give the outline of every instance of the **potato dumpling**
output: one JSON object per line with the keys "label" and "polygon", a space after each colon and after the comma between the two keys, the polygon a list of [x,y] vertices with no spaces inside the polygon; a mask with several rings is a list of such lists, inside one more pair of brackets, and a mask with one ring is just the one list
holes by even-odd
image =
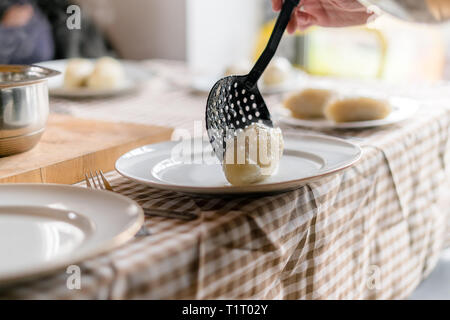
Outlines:
{"label": "potato dumpling", "polygon": [[325,89],[317,89],[309,88],[297,93],[290,96],[284,101],[284,106],[291,111],[292,116],[297,118],[304,119],[309,119],[324,118],[324,110],[327,105],[336,97],[336,93],[333,91]]}
{"label": "potato dumpling", "polygon": [[92,72],[94,68],[94,64],[90,60],[78,58],[74,58],[69,60],[65,71],[64,80],[64,87],[69,89],[78,88],[85,86],[88,78]]}
{"label": "potato dumpling", "polygon": [[386,118],[391,113],[391,107],[387,101],[366,97],[356,97],[354,98],[349,98],[341,99],[329,104],[325,109],[325,114],[327,119],[340,123],[347,122],[377,120]]}
{"label": "potato dumpling", "polygon": [[245,75],[249,73],[252,67],[252,65],[250,61],[245,60],[234,64],[227,67],[224,74],[226,75],[224,76],[241,75]]}
{"label": "potato dumpling", "polygon": [[271,128],[261,124],[254,123],[231,139],[228,140],[224,159],[223,168],[226,179],[233,185],[246,185],[262,181],[276,172],[283,152],[284,144],[281,129],[277,128]]}
{"label": "potato dumpling", "polygon": [[279,85],[283,83],[288,80],[291,75],[292,70],[292,66],[290,62],[286,58],[280,57],[275,57],[269,64],[264,72],[262,76],[262,80],[265,85],[270,86]]}
{"label": "potato dumpling", "polygon": [[92,73],[87,80],[87,87],[94,89],[110,89],[120,87],[124,81],[124,73],[123,68],[120,62],[113,58],[109,57],[103,57],[98,60],[95,65],[94,69]]}

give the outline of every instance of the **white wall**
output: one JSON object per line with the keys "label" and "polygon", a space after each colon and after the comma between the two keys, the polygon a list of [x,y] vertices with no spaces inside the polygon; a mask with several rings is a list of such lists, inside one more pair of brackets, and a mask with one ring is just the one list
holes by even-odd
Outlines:
{"label": "white wall", "polygon": [[83,5],[83,10],[94,18],[106,31],[114,46],[125,59],[143,59],[156,58],[186,60],[193,68],[221,69],[226,65],[251,56],[263,18],[264,6],[268,6],[270,0],[76,0]]}
{"label": "white wall", "polygon": [[242,59],[250,58],[256,42],[258,33],[263,19],[264,4],[267,4],[268,0],[187,0],[187,60],[190,66],[197,69],[219,70],[232,63]]}
{"label": "white wall", "polygon": [[77,0],[83,7],[82,12],[86,9],[90,15],[93,15],[95,20],[106,29],[109,38],[114,46],[124,58],[131,59],[140,59],[159,58],[168,59],[185,60],[186,56],[186,2],[191,0]]}

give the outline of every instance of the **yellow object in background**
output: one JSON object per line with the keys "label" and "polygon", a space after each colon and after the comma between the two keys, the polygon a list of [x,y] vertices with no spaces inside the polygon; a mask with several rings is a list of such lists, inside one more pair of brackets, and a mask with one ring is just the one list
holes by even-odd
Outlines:
{"label": "yellow object in background", "polygon": [[380,78],[383,76],[386,53],[386,42],[382,34],[376,30],[372,30],[362,27],[354,27],[342,29],[326,28],[322,28],[314,27],[309,34],[308,32],[305,57],[305,69],[309,72],[316,75],[322,75],[341,76],[365,78]]}
{"label": "yellow object in background", "polygon": [[369,27],[381,32],[386,40],[387,48],[385,65],[381,78],[391,81],[420,81],[425,80],[429,81],[442,80],[446,61],[445,50],[446,52],[444,37],[442,27],[438,25],[431,25],[408,23],[386,16],[382,16],[373,22]]}
{"label": "yellow object in background", "polygon": [[[298,32],[294,35],[302,39],[304,51],[302,60],[297,66],[309,73],[315,75],[347,77],[368,79],[377,78],[395,82],[402,81],[442,80],[445,63],[445,45],[442,33],[438,26],[406,23],[383,15],[367,26],[342,28],[332,28],[312,27],[304,32]],[[259,36],[255,50],[255,60],[263,50],[269,38],[274,25],[274,21],[270,21],[263,26]]]}

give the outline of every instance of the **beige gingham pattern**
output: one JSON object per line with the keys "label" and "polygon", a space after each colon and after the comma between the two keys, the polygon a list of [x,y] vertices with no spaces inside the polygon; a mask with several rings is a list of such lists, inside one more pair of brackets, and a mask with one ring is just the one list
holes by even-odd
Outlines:
{"label": "beige gingham pattern", "polygon": [[[148,215],[145,224],[151,235],[136,238],[118,249],[80,264],[82,272],[81,290],[69,290],[66,286],[68,275],[63,271],[50,277],[15,287],[0,293],[0,298],[49,299],[117,299],[140,298],[159,299],[170,298],[203,299],[229,298],[280,299],[394,299],[407,297],[417,285],[433,268],[448,236],[448,212],[439,204],[448,181],[450,112],[443,108],[424,105],[414,119],[398,126],[360,131],[328,132],[335,135],[359,137],[353,140],[364,148],[362,159],[353,167],[288,193],[256,198],[200,198],[154,189],[131,182],[113,172],[106,174],[116,191],[137,201],[148,211],[153,208],[174,210],[194,214],[197,218],[189,221]],[[141,122],[169,124],[170,112],[179,113],[179,125],[189,127],[190,121],[201,118],[201,114],[192,115],[195,110],[202,111],[204,97],[190,95],[182,83],[178,89],[161,93],[163,84],[170,87],[168,80],[155,79],[148,90],[136,97],[149,104],[145,111],[129,104],[120,108],[121,99],[108,102],[113,111],[107,117],[130,121],[135,117]],[[88,117],[91,109],[94,119],[107,109],[107,102],[66,102],[55,100],[53,108]],[[165,107],[170,110],[158,115],[159,104],[168,103],[173,95],[181,97]],[[160,67],[170,71],[170,67],[155,63]],[[144,99],[147,94],[156,100]]]}

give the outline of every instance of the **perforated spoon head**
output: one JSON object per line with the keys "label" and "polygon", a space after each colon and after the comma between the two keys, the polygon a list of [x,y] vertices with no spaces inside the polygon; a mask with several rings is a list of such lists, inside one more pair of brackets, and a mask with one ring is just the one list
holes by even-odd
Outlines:
{"label": "perforated spoon head", "polygon": [[209,138],[214,151],[218,158],[222,161],[226,148],[226,141],[234,136],[239,130],[243,130],[253,123],[260,123],[273,128],[270,113],[258,88],[256,85],[248,89],[245,85],[247,76],[229,76],[219,80],[213,87],[208,97],[206,111],[206,126]]}
{"label": "perforated spoon head", "polygon": [[253,123],[260,123],[272,128],[273,126],[270,113],[258,88],[257,82],[273,57],[289,21],[294,8],[298,5],[300,0],[285,0],[271,36],[266,47],[253,68],[247,76],[230,76],[220,79],[213,87],[209,94],[206,107],[206,112],[205,116],[207,132],[214,151],[222,163],[226,149],[226,141],[232,138],[238,132],[245,129]]}

